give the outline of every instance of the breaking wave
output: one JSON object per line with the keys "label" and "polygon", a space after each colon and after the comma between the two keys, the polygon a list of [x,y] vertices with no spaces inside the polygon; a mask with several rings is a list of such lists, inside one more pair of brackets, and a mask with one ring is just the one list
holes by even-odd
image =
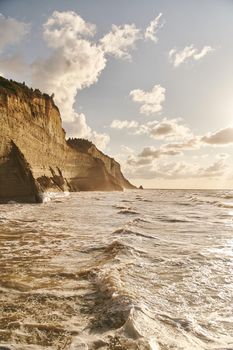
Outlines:
{"label": "breaking wave", "polygon": [[120,193],[80,193],[61,196],[49,194],[43,206],[15,204],[1,207],[0,230],[1,253],[0,258],[1,279],[0,288],[1,317],[0,322],[0,349],[15,350],[75,350],[79,349],[122,350],[212,350],[233,349],[233,335],[232,301],[233,295],[232,226],[231,193],[222,191],[142,191],[127,191]]}

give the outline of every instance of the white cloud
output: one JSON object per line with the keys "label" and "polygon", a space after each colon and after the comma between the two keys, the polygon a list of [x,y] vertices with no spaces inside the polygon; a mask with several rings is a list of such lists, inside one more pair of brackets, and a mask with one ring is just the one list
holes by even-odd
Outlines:
{"label": "white cloud", "polygon": [[127,161],[127,165],[138,167],[146,164],[153,165],[155,160],[162,159],[160,158],[165,158],[183,155],[183,151],[188,150],[195,150],[200,148],[201,144],[198,137],[191,137],[191,138],[178,142],[174,142],[163,144],[158,147],[148,146],[150,147],[144,147],[142,151],[136,156],[131,154]]}
{"label": "white cloud", "polygon": [[201,139],[202,142],[206,144],[213,145],[219,145],[219,146],[233,143],[233,127],[226,127],[228,128],[221,129],[215,132],[204,135]]}
{"label": "white cloud", "polygon": [[162,13],[160,13],[154,20],[150,22],[150,24],[146,29],[145,34],[145,38],[154,41],[156,44],[158,40],[157,35],[158,31],[163,27],[164,23],[165,22],[161,23]]}
{"label": "white cloud", "polygon": [[113,120],[110,126],[111,128],[118,129],[124,129],[124,128],[128,129],[137,128],[138,126],[138,122],[134,121],[135,120],[130,121],[126,120]]}
{"label": "white cloud", "polygon": [[213,178],[219,177],[225,175],[226,171],[228,170],[228,166],[225,162],[225,159],[220,159],[213,162],[213,163],[208,166],[204,167],[200,167],[198,171],[196,172],[195,176],[198,177],[209,177]]}
{"label": "white cloud", "polygon": [[106,61],[103,51],[94,43],[81,37],[82,35],[93,34],[94,30],[93,25],[84,22],[84,20],[74,12],[61,12],[55,11],[44,25],[44,38],[48,46],[55,48],[48,59],[35,61],[32,66],[32,78],[33,85],[38,87],[50,93],[54,93],[56,102],[61,110],[62,116],[65,121],[72,121],[76,116],[73,106],[77,92],[97,82],[100,74],[105,67]]}
{"label": "white cloud", "polygon": [[161,122],[153,123],[147,123],[146,125],[148,128],[148,132],[151,137],[155,139],[175,139],[186,138],[190,136],[191,134],[190,129],[185,126],[179,123],[181,119],[170,119],[164,118]]}
{"label": "white cloud", "polygon": [[139,178],[144,179],[170,179],[168,180],[195,178],[203,178],[218,179],[224,176],[226,176],[229,170],[229,166],[226,164],[224,159],[218,160],[205,166],[201,166],[196,163],[191,163],[183,161],[175,162],[169,162],[162,160],[163,161],[158,160],[154,161],[155,160],[145,159],[138,159],[134,162],[129,160],[128,165],[126,168],[126,172],[127,176],[133,179]]}
{"label": "white cloud", "polygon": [[195,61],[196,60],[199,60],[205,56],[209,53],[215,50],[212,47],[208,46],[204,46],[202,50],[198,52],[197,50],[197,52],[194,56]]}
{"label": "white cloud", "polygon": [[[7,60],[1,59],[0,64],[1,72],[8,74],[8,73],[17,75],[23,73],[24,79],[30,81],[32,86],[50,94],[55,93],[54,99],[60,110],[64,125],[67,130],[68,136],[77,137],[86,137],[97,143],[103,147],[109,142],[109,136],[92,130],[87,124],[85,115],[77,113],[74,106],[78,92],[83,89],[88,87],[97,82],[101,73],[106,66],[107,60],[107,54],[111,54],[117,58],[131,58],[129,51],[134,48],[137,40],[142,39],[141,30],[136,28],[135,24],[127,24],[120,26],[112,26],[112,30],[97,42],[93,38],[96,32],[96,26],[87,22],[76,13],[72,11],[68,11],[64,12],[54,11],[43,26],[43,37],[46,44],[51,49],[49,55],[45,58],[37,59],[29,66],[18,56],[11,57]],[[15,19],[7,19],[0,14],[0,28],[4,26],[0,40],[0,49],[8,45],[18,42],[29,31],[29,25],[25,23],[16,21]],[[120,127],[136,128],[137,123],[124,121],[122,126],[118,122],[113,123],[113,127]]]}
{"label": "white cloud", "polygon": [[202,146],[201,145],[199,137],[196,137],[194,136],[190,138],[182,141],[176,142],[172,142],[164,145],[166,148],[171,150],[178,151],[193,150],[198,149]]}
{"label": "white cloud", "polygon": [[[166,143],[158,147],[144,147],[140,153],[136,156],[132,154],[128,159],[127,164],[135,167],[147,165],[153,165],[155,160],[170,157],[182,155],[184,151],[191,150],[197,150],[207,144],[210,146],[220,146],[226,144],[233,143],[233,128],[229,127],[229,128],[222,129],[214,133],[209,133],[201,137],[199,136],[193,136],[190,130],[184,126],[176,124],[177,119],[169,120],[165,119],[159,123],[153,122],[150,124],[157,126],[156,132],[161,136],[167,136],[171,131],[172,135],[177,126],[182,126],[180,134],[181,140],[182,141]],[[224,161],[230,156],[226,153],[216,154],[217,160],[212,164],[206,167],[201,167],[197,165],[190,167],[187,177],[199,177],[218,176],[222,176],[227,167]],[[205,158],[209,155],[198,156],[200,157],[195,156],[195,159],[201,158]],[[179,134],[179,128],[177,138]]]}
{"label": "white cloud", "polygon": [[205,46],[200,50],[199,50],[193,46],[195,45],[189,45],[191,46],[187,46],[183,49],[178,51],[179,50],[175,49],[170,50],[169,54],[169,58],[174,67],[177,67],[188,60],[192,59],[195,60],[199,60],[209,53],[213,51],[213,48],[209,46]]}
{"label": "white cloud", "polygon": [[[160,121],[151,121],[144,124],[141,124],[134,121],[114,121],[112,125],[116,122],[115,128],[116,127],[121,130],[125,128],[126,130],[130,129],[131,124],[134,132],[130,131],[131,135],[147,135],[156,140],[166,140],[171,141],[161,145],[158,147],[144,147],[142,151],[136,156],[132,151],[126,163],[127,165],[136,167],[145,165],[146,164],[153,164],[154,160],[164,158],[183,155],[183,151],[192,151],[197,150],[204,146],[220,146],[233,143],[233,127],[222,129],[214,133],[209,133],[203,136],[195,136],[189,128],[181,123],[181,118],[173,119],[169,119],[165,118]],[[223,153],[217,155],[217,160],[223,160],[227,159],[227,154]],[[193,159],[205,158],[209,155],[203,154],[205,155],[193,156]],[[199,172],[204,176],[202,170]],[[217,162],[214,166],[221,163]],[[210,173],[209,167],[208,169],[209,173]]]}
{"label": "white cloud", "polygon": [[[27,67],[30,72],[26,74],[34,87],[38,88],[50,94],[55,93],[54,99],[60,110],[64,125],[67,130],[68,136],[77,137],[82,137],[90,139],[103,149],[109,141],[109,136],[103,133],[98,133],[90,128],[87,123],[85,115],[77,113],[74,106],[78,92],[83,89],[88,87],[97,82],[101,73],[106,66],[107,60],[106,55],[111,54],[119,58],[130,58],[129,50],[135,47],[136,41],[141,37],[139,29],[134,25],[113,26],[111,32],[106,35],[98,42],[92,39],[96,31],[96,25],[87,22],[76,13],[72,11],[68,11],[64,12],[54,11],[43,26],[43,37],[46,44],[51,49],[50,54],[47,58],[37,59],[31,65]],[[0,14],[0,27],[2,34],[0,40],[0,50],[7,45],[18,42],[28,31],[30,27],[26,24],[12,19],[7,19]],[[16,56],[6,60],[0,60],[0,66],[3,73],[11,71],[15,74],[22,72],[26,65],[21,58]]]}
{"label": "white cloud", "polygon": [[4,50],[7,46],[13,45],[19,43],[25,36],[25,35],[29,33],[30,29],[30,24],[23,22],[17,21],[16,19],[8,17],[8,18],[4,16],[0,13],[0,34],[1,32],[0,39],[0,52]]}
{"label": "white cloud", "polygon": [[130,92],[130,96],[134,102],[136,102],[142,104],[140,108],[140,113],[143,114],[149,115],[160,112],[162,109],[162,104],[165,100],[165,91],[167,90],[160,85],[155,85],[152,89],[152,90],[147,92],[140,89],[135,89]]}
{"label": "white cloud", "polygon": [[164,156],[175,156],[180,155],[182,154],[181,150],[175,150],[167,148],[165,147],[167,146],[162,146],[158,148],[150,147],[145,147],[142,151],[138,156],[140,158],[146,158],[150,157],[152,159],[160,158]]}
{"label": "white cloud", "polygon": [[113,26],[111,32],[106,35],[98,42],[91,40],[96,31],[95,25],[86,22],[76,13],[71,11],[65,12],[54,11],[52,15],[43,26],[44,30],[43,34],[46,44],[53,50],[48,58],[35,61],[32,65],[32,81],[33,85],[49,93],[55,93],[55,101],[60,110],[65,127],[69,136],[88,138],[99,145],[102,149],[109,141],[109,136],[105,134],[100,134],[90,128],[87,124],[85,115],[77,113],[74,108],[78,91],[88,87],[97,82],[101,73],[106,66],[107,60],[106,55],[111,54],[118,58],[130,58],[129,50],[135,47],[135,43],[140,37],[140,30],[134,25]]}
{"label": "white cloud", "polygon": [[[233,144],[233,128],[229,127],[203,136],[194,136],[190,129],[180,123],[181,119],[163,119],[161,122],[155,121],[137,125],[136,132],[140,132],[149,135],[153,137],[153,132],[156,139],[166,139],[172,141],[156,147],[152,146],[144,147],[141,152],[137,154],[131,149],[129,153],[124,152],[124,156],[118,158],[123,160],[123,165],[126,176],[132,179],[161,179],[165,180],[205,178],[213,180],[217,180],[225,178],[230,174],[230,168],[228,160],[229,154],[225,153],[216,154],[214,161],[208,163],[208,154],[200,154],[192,157],[192,162],[181,161],[179,157],[175,163],[169,159],[182,156],[185,151],[193,151],[198,150],[206,145],[214,147],[230,144]],[[199,159],[205,165],[200,165]]]}
{"label": "white cloud", "polygon": [[196,50],[193,45],[185,47],[183,50],[177,51],[176,49],[172,49],[169,53],[169,57],[171,61],[174,65],[176,67],[177,67],[182,63],[189,59],[191,57],[193,57],[196,51]]}
{"label": "white cloud", "polygon": [[55,11],[44,25],[44,39],[48,46],[52,48],[53,50],[48,58],[35,61],[32,65],[32,83],[33,85],[50,94],[55,93],[54,99],[60,110],[64,124],[67,129],[68,136],[77,137],[85,137],[97,143],[102,148],[106,145],[109,140],[109,136],[105,134],[100,134],[92,130],[87,124],[85,114],[79,114],[74,110],[74,105],[78,91],[90,86],[98,81],[100,75],[106,65],[106,59],[103,51],[96,43],[85,38],[88,36],[93,36],[95,32],[95,26],[86,22],[74,12],[61,12]]}
{"label": "white cloud", "polygon": [[100,41],[101,46],[103,51],[107,54],[111,54],[117,58],[126,59],[131,59],[131,55],[129,54],[129,50],[135,48],[135,42],[141,38],[140,29],[136,28],[135,24],[128,24],[120,26],[112,25],[112,31],[105,35]]}
{"label": "white cloud", "polygon": [[200,147],[200,143],[198,139],[194,137],[180,142],[173,142],[164,144],[157,148],[153,147],[145,147],[138,155],[139,158],[144,157],[150,157],[152,161],[152,159],[161,158],[165,156],[175,156],[182,155],[184,150],[192,150],[199,149]]}
{"label": "white cloud", "polygon": [[78,39],[73,42],[73,47],[69,45],[55,50],[48,59],[35,61],[32,66],[32,81],[33,85],[38,87],[47,92],[55,94],[55,100],[61,111],[63,119],[66,121],[72,120],[75,116],[75,112],[73,107],[78,91],[97,82],[100,74],[105,67],[106,61],[102,51],[94,44],[85,40]]}
{"label": "white cloud", "polygon": [[182,120],[178,118],[176,119],[171,119],[163,118],[160,122],[155,120],[148,122],[144,124],[133,120],[130,121],[126,120],[113,120],[111,124],[111,128],[120,129],[120,130],[125,129],[134,129],[133,134],[136,135],[148,135],[154,139],[175,140],[191,138],[192,134],[189,128],[179,122]]}
{"label": "white cloud", "polygon": [[139,158],[132,155],[130,155],[127,160],[127,165],[135,167],[138,167],[146,165],[150,165],[152,161],[150,158],[145,158],[147,157],[141,158]]}
{"label": "white cloud", "polygon": [[86,120],[86,116],[82,113],[78,114],[77,112],[73,120],[64,122],[65,129],[69,136],[73,138],[77,137],[81,138],[85,138],[88,134],[89,138],[91,134],[91,129],[87,124]]}
{"label": "white cloud", "polygon": [[65,129],[69,136],[69,137],[76,138],[86,138],[92,141],[99,149],[104,150],[109,142],[110,138],[107,134],[103,133],[96,133],[98,132],[92,130],[87,124],[85,115],[83,113],[79,114],[76,113],[75,117],[72,121],[66,122],[64,124]]}
{"label": "white cloud", "polygon": [[[233,127],[227,127],[229,128],[222,129],[214,133],[209,133],[203,136],[193,136],[189,129],[185,130],[186,138],[180,140],[182,141],[166,143],[158,147],[144,147],[138,155],[131,153],[128,157],[125,169],[127,176],[132,178],[151,179],[159,178],[160,179],[177,179],[200,178],[219,179],[228,176],[230,167],[227,160],[230,154],[224,153],[216,154],[216,158],[212,163],[202,166],[198,162],[201,157],[202,161],[209,156],[206,154],[192,157],[193,161],[194,162],[190,163],[183,161],[170,162],[166,160],[171,157],[183,155],[183,152],[187,150],[197,150],[206,145],[211,146],[221,146],[233,143]],[[160,131],[165,134],[171,130],[170,127],[166,127]]]}
{"label": "white cloud", "polygon": [[51,17],[48,18],[47,22],[43,25],[44,31],[43,36],[48,46],[56,48],[65,46],[69,46],[73,47],[74,41],[83,37],[84,36],[92,36],[95,34],[96,26],[92,24],[86,22],[76,13],[72,11],[62,12],[54,11]]}
{"label": "white cloud", "polygon": [[90,138],[95,145],[101,150],[104,150],[110,141],[110,136],[105,133],[99,133],[95,131],[92,131]]}

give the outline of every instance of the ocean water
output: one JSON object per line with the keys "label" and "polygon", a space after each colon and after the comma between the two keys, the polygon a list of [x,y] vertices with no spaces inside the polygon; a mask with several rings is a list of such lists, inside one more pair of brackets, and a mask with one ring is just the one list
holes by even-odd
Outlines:
{"label": "ocean water", "polygon": [[35,205],[10,204],[0,206],[0,349],[32,350],[37,349],[59,349],[82,350],[93,349],[108,350],[152,350],[233,349],[233,191],[134,190],[117,193],[85,192],[61,196],[52,194],[43,204]]}

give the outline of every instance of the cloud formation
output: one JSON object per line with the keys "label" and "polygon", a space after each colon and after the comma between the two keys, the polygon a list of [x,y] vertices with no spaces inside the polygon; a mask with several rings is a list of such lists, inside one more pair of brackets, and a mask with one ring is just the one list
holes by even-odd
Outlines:
{"label": "cloud formation", "polygon": [[218,179],[221,177],[226,175],[229,170],[229,166],[226,164],[225,159],[220,159],[213,162],[205,166],[201,166],[196,163],[191,163],[184,161],[173,162],[165,161],[152,161],[148,158],[144,158],[134,161],[128,158],[128,164],[125,169],[127,176],[133,179],[164,179],[173,180],[177,179],[200,178],[205,178]]}
{"label": "cloud formation", "polygon": [[180,140],[178,139],[186,140],[192,137],[192,134],[189,128],[182,124],[181,123],[182,120],[180,118],[172,119],[163,118],[161,121],[153,120],[155,121],[150,121],[146,123],[140,123],[134,120],[128,121],[130,120],[113,120],[110,126],[111,128],[120,129],[120,130],[125,129],[129,130],[131,128],[130,133],[136,135],[148,135],[152,138],[158,140]]}
{"label": "cloud formation", "polygon": [[82,18],[72,11],[68,12],[61,12],[55,11],[44,25],[44,40],[49,47],[54,49],[51,54],[47,59],[35,61],[32,66],[33,72],[33,85],[37,84],[42,89],[51,93],[55,93],[55,99],[62,111],[62,115],[65,121],[69,121],[73,119],[75,113],[73,107],[78,90],[88,87],[97,81],[101,72],[105,68],[106,62],[103,51],[95,44],[84,37],[94,35],[95,31],[95,26],[85,22]]}
{"label": "cloud formation", "polygon": [[174,142],[163,144],[159,147],[155,148],[156,147],[146,147],[138,154],[138,158],[146,158],[150,157],[151,161],[153,159],[161,158],[165,156],[175,156],[182,155],[184,150],[193,150],[198,149],[200,148],[200,144],[195,138],[191,138],[180,142]]}
{"label": "cloud formation", "polygon": [[30,29],[30,24],[23,22],[17,21],[16,19],[8,17],[8,18],[4,16],[0,13],[0,34],[1,32],[0,39],[0,52],[2,52],[7,46],[11,46],[12,45],[17,44],[29,33]]}
{"label": "cloud formation", "polygon": [[151,21],[149,26],[146,28],[145,35],[145,39],[147,39],[151,40],[156,43],[158,42],[157,34],[159,30],[163,27],[164,23],[165,22],[161,22],[162,14],[161,12],[155,19]]}
{"label": "cloud formation", "polygon": [[80,39],[84,36],[89,37],[94,35],[96,31],[96,25],[86,22],[76,13],[72,11],[64,12],[54,11],[51,17],[48,18],[47,22],[43,25],[44,30],[43,35],[45,40],[49,47],[53,47],[56,48],[65,46],[70,43],[73,47],[73,40]]}
{"label": "cloud formation", "polygon": [[183,124],[181,118],[177,118],[171,119],[164,118],[160,121],[155,120],[144,123],[140,123],[136,121],[132,120],[130,121],[126,120],[122,121],[118,120],[114,120],[111,125],[112,128],[121,129],[134,129],[129,133],[132,135],[147,135],[156,140],[165,140],[170,141],[170,143],[164,144],[163,148],[171,149],[175,151],[194,150],[204,146],[224,146],[228,145],[233,144],[233,127],[230,126],[201,136],[194,136],[190,128]]}
{"label": "cloud formation", "polygon": [[[43,37],[45,42],[50,49],[50,55],[45,58],[37,59],[30,65],[25,65],[21,58],[17,56],[12,57],[7,61],[1,60],[1,70],[6,71],[14,71],[15,75],[27,66],[27,74],[32,85],[50,94],[55,93],[55,101],[60,110],[64,124],[69,136],[90,138],[93,142],[97,142],[97,146],[102,147],[109,141],[109,136],[105,134],[99,134],[91,129],[87,124],[85,115],[76,112],[74,105],[78,92],[83,89],[95,84],[98,80],[101,73],[106,66],[108,55],[112,55],[117,58],[122,59],[131,59],[130,50],[135,48],[136,41],[142,38],[141,30],[136,28],[135,24],[127,24],[120,26],[113,26],[111,31],[98,41],[93,39],[96,32],[96,25],[87,22],[75,12],[71,11],[63,11],[65,12],[54,11],[43,26]],[[0,14],[0,29],[2,34],[0,40],[0,51],[8,45],[14,44],[20,41],[27,33],[29,29],[29,25],[10,18],[8,19]]]}
{"label": "cloud formation", "polygon": [[110,140],[110,136],[105,133],[98,133],[90,128],[87,123],[86,121],[86,117],[83,113],[79,113],[75,119],[70,121],[66,122],[63,123],[66,131],[69,136],[70,137],[75,138],[77,137],[82,138],[86,138],[92,141],[99,149],[104,150],[109,142]]}
{"label": "cloud formation", "polygon": [[158,122],[149,122],[145,125],[148,127],[148,132],[151,137],[155,139],[178,139],[182,138],[183,139],[189,137],[191,133],[189,129],[185,126],[181,124],[180,123],[180,119],[170,119],[164,118],[162,121]]}
{"label": "cloud formation", "polygon": [[32,84],[42,90],[55,95],[55,102],[59,107],[65,127],[69,136],[78,137],[85,137],[97,142],[97,147],[103,147],[109,139],[105,134],[99,134],[95,132],[87,125],[85,115],[77,113],[74,108],[74,105],[78,91],[90,86],[98,81],[100,75],[106,65],[106,59],[103,50],[94,42],[88,38],[95,34],[95,25],[85,22],[79,15],[72,11],[64,12],[54,11],[52,15],[43,26],[44,31],[43,34],[45,43],[53,50],[48,58],[37,60],[31,65],[32,73]]}
{"label": "cloud formation", "polygon": [[198,149],[201,147],[201,143],[200,142],[199,137],[192,136],[192,137],[183,140],[178,142],[172,142],[165,145],[167,149],[172,149],[170,150],[178,151],[193,150]]}
{"label": "cloud formation", "polygon": [[[13,72],[17,76],[21,74],[35,87],[50,94],[55,93],[54,99],[61,112],[64,126],[69,136],[76,137],[86,137],[97,143],[97,146],[104,147],[109,140],[109,136],[105,134],[99,134],[88,126],[85,115],[76,111],[74,106],[78,92],[83,89],[95,84],[98,80],[107,63],[108,56],[111,55],[119,59],[131,59],[130,50],[134,49],[137,41],[144,38],[143,34],[141,29],[137,28],[135,24],[126,24],[119,26],[113,25],[111,31],[105,35],[98,41],[94,39],[96,32],[96,25],[87,22],[74,11],[54,11],[43,26],[43,38],[50,51],[48,56],[35,60],[31,65],[27,65],[20,57],[16,55],[11,57],[7,60],[1,59],[0,63],[2,72]],[[9,45],[17,43],[28,33],[30,27],[28,24],[0,15],[0,27],[2,34],[0,40],[0,51]],[[154,40],[157,31],[161,25],[160,22],[161,14],[152,21],[146,31],[146,36]],[[127,124],[125,120],[123,124],[116,121],[111,127],[120,128],[126,127],[131,128],[137,127],[135,122]],[[150,104],[150,108],[159,110],[159,96],[157,96],[158,102],[156,107],[155,101]]]}
{"label": "cloud formation", "polygon": [[116,129],[124,129],[124,128],[128,129],[137,128],[138,126],[138,122],[134,121],[135,120],[130,121],[126,120],[113,120],[110,126],[111,128]]}
{"label": "cloud formation", "polygon": [[[122,59],[131,59],[129,51],[135,48],[135,42],[141,38],[141,30],[136,28],[135,24],[118,26],[113,25],[111,31],[98,41],[92,40],[96,32],[96,26],[83,20],[78,14],[72,11],[62,12],[54,11],[51,17],[49,17],[43,28],[44,29],[43,36],[46,43],[53,50],[51,54],[47,59],[38,60],[32,64],[32,83],[43,90],[55,94],[55,101],[59,106],[66,130],[70,136],[77,137],[86,137],[97,143],[98,147],[103,148],[109,141],[109,136],[105,134],[99,134],[91,129],[87,124],[85,115],[77,113],[74,108],[74,105],[78,91],[88,87],[97,82],[101,73],[107,65],[107,56],[112,55],[117,58]],[[133,127],[132,123],[129,127]]]}
{"label": "cloud formation", "polygon": [[197,61],[199,60],[214,50],[211,46],[205,46],[200,50],[199,50],[193,46],[195,45],[189,45],[191,46],[186,46],[184,49],[180,50],[175,49],[170,50],[169,55],[169,59],[172,64],[176,67],[180,66],[183,63],[187,61],[192,59]]}
{"label": "cloud formation", "polygon": [[[212,133],[208,133],[203,136],[193,136],[188,127],[186,136],[179,141],[171,142],[163,144],[157,147],[152,146],[144,147],[140,153],[136,155],[132,151],[129,155],[125,163],[125,169],[127,176],[131,178],[150,179],[166,179],[203,178],[218,179],[221,177],[227,176],[230,168],[226,161],[230,154],[224,153],[217,154],[214,161],[204,166],[201,166],[194,161],[191,163],[184,161],[169,162],[170,157],[179,156],[183,155],[183,152],[189,150],[197,150],[204,146],[219,146],[233,144],[233,127],[229,127]],[[161,128],[163,134],[171,131],[170,127]],[[194,156],[193,159],[206,158],[206,155]],[[163,125],[163,121],[159,124]]]}
{"label": "cloud formation", "polygon": [[233,142],[233,127],[226,127],[228,128],[221,129],[215,132],[206,134],[206,135],[201,138],[201,141],[204,143],[211,145],[223,145],[232,144]]}
{"label": "cloud formation", "polygon": [[117,58],[124,59],[131,59],[131,54],[130,56],[129,50],[135,48],[135,43],[141,38],[140,29],[136,28],[135,24],[128,24],[120,26],[112,25],[112,31],[107,34],[100,40],[100,44],[102,49],[104,53],[113,55]]}
{"label": "cloud formation", "polygon": [[162,104],[165,100],[165,93],[166,89],[160,85],[154,85],[154,86],[151,91],[147,91],[147,92],[140,89],[136,89],[131,91],[130,93],[130,97],[131,97],[133,101],[141,104],[140,111],[141,114],[149,115],[161,112],[162,108]]}
{"label": "cloud formation", "polygon": [[180,155],[182,154],[181,150],[178,150],[170,148],[170,149],[165,145],[158,148],[152,147],[145,147],[142,151],[138,156],[140,158],[150,158],[151,160],[154,159],[160,158],[164,156],[175,156]]}

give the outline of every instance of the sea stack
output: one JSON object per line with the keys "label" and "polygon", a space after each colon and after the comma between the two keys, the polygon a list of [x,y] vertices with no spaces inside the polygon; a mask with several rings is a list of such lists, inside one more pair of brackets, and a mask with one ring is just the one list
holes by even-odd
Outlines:
{"label": "sea stack", "polygon": [[40,194],[45,192],[76,191],[119,191],[136,188],[122,175],[120,164],[100,151],[89,141],[81,139],[72,139],[66,140],[66,135],[62,125],[59,109],[55,104],[52,97],[37,90],[30,89],[26,85],[0,77],[0,121],[1,125],[0,132],[0,202],[4,203],[14,200],[24,202],[40,202]]}

